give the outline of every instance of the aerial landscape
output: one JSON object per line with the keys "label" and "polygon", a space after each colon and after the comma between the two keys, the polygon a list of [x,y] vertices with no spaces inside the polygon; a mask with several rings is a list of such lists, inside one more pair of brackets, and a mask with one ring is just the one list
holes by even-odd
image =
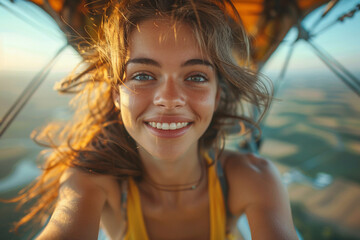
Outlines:
{"label": "aerial landscape", "polygon": [[[289,194],[294,222],[300,239],[312,240],[327,239],[360,239],[360,97],[347,86],[300,42],[299,47],[294,53],[284,77],[279,79],[279,74],[290,44],[284,40],[285,47],[278,49],[261,72],[269,77],[275,86],[276,94],[271,107],[261,123],[262,134],[260,143],[259,154],[275,163]],[[67,49],[45,80],[16,117],[0,139],[0,199],[8,199],[14,197],[40,174],[41,159],[38,154],[46,148],[37,145],[31,138],[32,134],[52,121],[64,121],[69,119],[73,111],[69,103],[71,96],[58,94],[54,89],[54,85],[67,75],[80,59],[79,55],[72,49]],[[28,26],[11,15],[5,15],[5,11],[0,7],[0,118],[1,120],[38,72],[64,43],[64,38],[53,22],[43,25],[51,29],[52,33],[45,36],[35,29]],[[360,36],[360,31],[357,27],[360,13],[345,26],[339,25],[332,31],[319,37],[316,42],[326,49],[348,68],[356,79],[360,79],[360,46],[356,41]],[[0,202],[0,239],[16,240],[25,239],[41,230],[27,225],[17,234],[9,232],[13,223],[22,217],[27,206],[17,209],[16,204]],[[244,138],[235,135],[227,137],[226,148],[234,150],[241,150],[240,143]],[[339,8],[338,13],[350,9],[354,4],[349,1],[343,1],[346,5]],[[44,23],[49,20],[49,16],[39,16]],[[1,16],[9,18],[10,24],[5,24]]]}

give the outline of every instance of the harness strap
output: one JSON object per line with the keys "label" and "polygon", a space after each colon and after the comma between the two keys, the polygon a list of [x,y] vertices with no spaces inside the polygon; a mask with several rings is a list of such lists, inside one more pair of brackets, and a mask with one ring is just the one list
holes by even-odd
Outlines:
{"label": "harness strap", "polygon": [[215,161],[215,156],[214,151],[210,151],[209,154],[212,159],[216,162],[216,169],[219,180],[221,187],[225,204],[226,214],[227,219],[231,219],[233,216],[230,211],[229,209],[228,202],[228,185],[226,179],[223,168],[220,161]]}

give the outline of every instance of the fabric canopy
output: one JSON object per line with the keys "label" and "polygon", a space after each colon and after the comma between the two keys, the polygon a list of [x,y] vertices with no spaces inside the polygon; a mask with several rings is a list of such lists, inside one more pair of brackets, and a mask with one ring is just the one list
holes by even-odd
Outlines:
{"label": "fabric canopy", "polygon": [[[234,0],[233,2],[239,13],[247,31],[251,38],[253,49],[252,55],[254,63],[259,66],[265,63],[278,46],[291,27],[299,23],[309,13],[318,7],[329,2],[338,2],[327,0]],[[77,35],[86,36],[91,35],[95,36],[96,28],[101,19],[100,15],[92,14],[91,10],[95,5],[100,6],[107,4],[108,0],[99,0],[95,1],[89,0],[30,0],[45,10],[58,24],[61,29],[66,35],[70,43],[75,46],[79,43],[80,39]]]}

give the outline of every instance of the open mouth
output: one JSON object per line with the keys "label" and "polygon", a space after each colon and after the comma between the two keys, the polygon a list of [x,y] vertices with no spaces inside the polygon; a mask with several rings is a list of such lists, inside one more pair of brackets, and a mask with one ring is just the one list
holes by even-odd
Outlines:
{"label": "open mouth", "polygon": [[173,122],[169,123],[153,122],[147,122],[145,123],[152,127],[157,129],[164,130],[176,130],[184,128],[188,126],[192,122]]}

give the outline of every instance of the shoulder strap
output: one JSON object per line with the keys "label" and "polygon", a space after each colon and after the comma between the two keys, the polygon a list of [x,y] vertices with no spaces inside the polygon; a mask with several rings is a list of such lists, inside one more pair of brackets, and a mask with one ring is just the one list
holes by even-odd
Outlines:
{"label": "shoulder strap", "polygon": [[216,162],[214,151],[210,151],[209,154],[211,158],[215,161],[216,165],[216,169],[217,173],[220,183],[222,191],[225,204],[226,211],[226,215],[227,219],[231,218],[233,216],[230,211],[228,205],[228,185],[226,179],[226,177],[224,173],[223,168],[219,159],[218,158]]}
{"label": "shoulder strap", "polygon": [[128,217],[127,213],[128,197],[128,179],[124,179],[126,180],[122,180],[120,186],[121,184],[121,207],[122,221],[123,223],[121,227],[121,236],[123,236],[119,239],[123,239],[123,238],[126,234],[128,226]]}

